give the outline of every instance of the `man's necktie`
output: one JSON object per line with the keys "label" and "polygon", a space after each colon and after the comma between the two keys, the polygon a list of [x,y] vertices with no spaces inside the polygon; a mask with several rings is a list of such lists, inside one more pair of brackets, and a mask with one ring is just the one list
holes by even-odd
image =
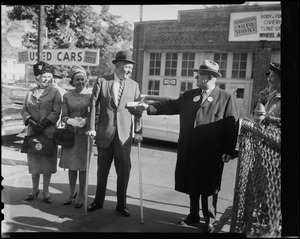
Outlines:
{"label": "man's necktie", "polygon": [[119,87],[118,98],[118,104],[119,106],[120,102],[123,90],[124,86],[124,80],[120,80],[120,82],[118,83],[120,83]]}

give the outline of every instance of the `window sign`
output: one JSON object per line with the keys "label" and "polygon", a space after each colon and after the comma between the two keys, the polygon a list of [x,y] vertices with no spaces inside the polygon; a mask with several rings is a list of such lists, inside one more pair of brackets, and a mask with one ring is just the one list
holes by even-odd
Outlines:
{"label": "window sign", "polygon": [[176,79],[170,79],[164,78],[163,80],[163,84],[166,85],[176,85],[177,81]]}
{"label": "window sign", "polygon": [[230,20],[229,41],[280,41],[281,37],[281,11],[261,11],[257,12],[239,12],[231,13]]}

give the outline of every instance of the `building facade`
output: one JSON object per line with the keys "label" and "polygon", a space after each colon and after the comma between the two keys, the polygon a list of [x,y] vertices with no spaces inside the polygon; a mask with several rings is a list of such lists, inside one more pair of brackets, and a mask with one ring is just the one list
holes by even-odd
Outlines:
{"label": "building facade", "polygon": [[281,62],[280,54],[281,50],[280,38],[281,4],[267,5],[232,5],[202,9],[178,11],[178,20],[147,21],[134,23],[134,33],[133,56],[137,63],[133,77],[140,85],[142,94],[163,96],[177,98],[185,91],[196,87],[193,69],[198,68],[204,59],[210,59],[215,61],[219,64],[222,77],[217,80],[219,87],[233,93],[236,97],[240,112],[240,117],[245,117],[253,112],[253,104],[257,99],[260,91],[267,86],[266,74],[270,61]]}

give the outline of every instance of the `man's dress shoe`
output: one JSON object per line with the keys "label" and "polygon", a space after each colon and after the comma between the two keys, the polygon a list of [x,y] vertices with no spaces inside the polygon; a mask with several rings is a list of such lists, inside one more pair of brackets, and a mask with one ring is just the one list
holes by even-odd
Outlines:
{"label": "man's dress shoe", "polygon": [[117,205],[116,209],[118,212],[124,216],[129,217],[130,215],[130,214],[129,210],[125,207],[118,207]]}
{"label": "man's dress shoe", "polygon": [[214,233],[215,231],[214,225],[210,223],[205,223],[204,228],[204,232],[207,233]]}
{"label": "man's dress shoe", "polygon": [[200,217],[195,215],[189,214],[185,219],[178,222],[179,225],[190,225],[195,224],[200,222]]}
{"label": "man's dress shoe", "polygon": [[103,204],[99,204],[93,203],[89,205],[88,204],[87,211],[93,211],[97,209],[99,209],[103,207]]}

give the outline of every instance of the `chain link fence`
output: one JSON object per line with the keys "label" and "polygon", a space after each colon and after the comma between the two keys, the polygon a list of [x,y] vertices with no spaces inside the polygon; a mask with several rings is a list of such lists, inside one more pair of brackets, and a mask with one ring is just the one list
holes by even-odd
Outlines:
{"label": "chain link fence", "polygon": [[281,237],[281,231],[282,220],[281,209],[281,129],[274,124],[264,125],[255,123],[247,118],[244,118],[240,121],[241,125],[239,139],[239,152],[235,187],[231,226],[230,231],[233,233],[242,233],[249,237]]}

